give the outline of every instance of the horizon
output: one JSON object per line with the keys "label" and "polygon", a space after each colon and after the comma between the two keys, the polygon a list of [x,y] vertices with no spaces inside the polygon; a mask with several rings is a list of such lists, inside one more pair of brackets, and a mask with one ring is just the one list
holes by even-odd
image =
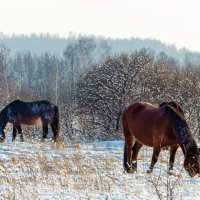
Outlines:
{"label": "horizon", "polygon": [[44,37],[48,36],[53,39],[66,39],[66,40],[71,37],[73,37],[77,38],[82,36],[89,37],[101,38],[107,40],[107,39],[110,40],[135,40],[133,39],[140,40],[148,40],[152,41],[154,40],[157,42],[159,42],[164,45],[170,47],[170,46],[175,48],[178,52],[179,51],[183,49],[187,49],[185,50],[195,53],[200,53],[200,51],[194,50],[192,50],[184,46],[183,46],[179,48],[174,43],[172,44],[160,40],[155,38],[141,38],[137,37],[123,38],[118,38],[108,37],[101,35],[88,34],[76,33],[72,31],[71,31],[66,35],[68,36],[62,36],[57,33],[34,33],[34,32],[29,34],[19,33],[5,34],[2,32],[0,32],[0,39],[14,39],[18,38],[23,37],[31,38],[32,36],[41,37],[39,36],[44,36]]}
{"label": "horizon", "polygon": [[150,1],[142,0],[139,2],[135,0],[124,0],[123,2],[119,0],[94,0],[82,0],[45,0],[41,1],[37,0],[33,1],[29,0],[20,0],[16,1],[10,0],[5,1],[0,0],[1,5],[0,10],[0,31],[6,35],[20,34],[27,35],[34,33],[39,35],[48,33],[54,35],[58,35],[65,38],[72,32],[84,35],[93,35],[97,37],[102,37],[116,39],[129,39],[133,38],[146,39],[154,39],[168,45],[174,45],[177,49],[186,48],[192,51],[200,52],[200,45],[199,38],[200,32],[199,23],[200,13],[198,10],[200,3],[198,0],[192,0],[188,2],[183,2],[179,0],[174,1],[170,0],[162,0],[164,1],[154,0]]}

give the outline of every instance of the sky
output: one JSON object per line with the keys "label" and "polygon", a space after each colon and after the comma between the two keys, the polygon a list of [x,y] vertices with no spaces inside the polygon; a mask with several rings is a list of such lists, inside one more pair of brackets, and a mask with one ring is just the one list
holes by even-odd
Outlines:
{"label": "sky", "polygon": [[70,32],[81,34],[101,36],[116,38],[144,38],[157,39],[167,44],[175,44],[178,48],[185,47],[191,50],[200,52],[200,0],[0,0],[0,32],[11,35],[12,34],[20,34],[43,33],[58,34],[63,37],[67,37]]}

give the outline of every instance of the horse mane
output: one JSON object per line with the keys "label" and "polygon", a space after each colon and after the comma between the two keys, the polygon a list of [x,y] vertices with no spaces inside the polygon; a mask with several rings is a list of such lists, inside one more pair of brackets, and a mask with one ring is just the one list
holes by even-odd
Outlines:
{"label": "horse mane", "polygon": [[177,128],[176,127],[177,134],[178,132],[177,139],[179,140],[180,144],[180,146],[182,146],[184,152],[194,148],[196,149],[197,147],[197,145],[192,135],[188,125],[183,115],[175,108],[171,106],[168,105],[163,107],[166,114],[170,116],[175,124]]}
{"label": "horse mane", "polygon": [[16,103],[19,103],[23,101],[20,100],[15,100],[13,101],[6,106],[6,107]]}
{"label": "horse mane", "polygon": [[184,117],[184,112],[181,106],[179,106],[176,102],[172,101],[168,101],[170,102],[164,102],[159,105],[159,107],[170,106],[176,109],[176,111],[180,112]]}

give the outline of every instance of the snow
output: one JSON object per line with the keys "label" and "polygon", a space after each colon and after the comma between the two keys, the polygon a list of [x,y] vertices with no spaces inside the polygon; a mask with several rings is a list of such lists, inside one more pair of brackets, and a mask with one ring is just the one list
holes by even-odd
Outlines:
{"label": "snow", "polygon": [[57,144],[50,141],[43,142],[25,139],[25,142],[11,142],[11,137],[7,136],[5,142],[0,145],[0,199],[39,199],[43,200],[56,199],[103,199],[113,200],[142,199],[170,199],[171,196],[175,199],[199,199],[200,193],[200,177],[191,178],[183,168],[183,156],[180,148],[176,155],[174,175],[168,176],[167,171],[167,161],[169,158],[169,151],[162,151],[158,161],[152,174],[147,174],[146,171],[150,163],[152,152],[152,148],[143,147],[138,157],[138,172],[133,174],[124,173],[122,164],[123,160],[123,151],[124,141],[108,141],[83,144],[77,143],[72,144],[68,142],[61,142]]}

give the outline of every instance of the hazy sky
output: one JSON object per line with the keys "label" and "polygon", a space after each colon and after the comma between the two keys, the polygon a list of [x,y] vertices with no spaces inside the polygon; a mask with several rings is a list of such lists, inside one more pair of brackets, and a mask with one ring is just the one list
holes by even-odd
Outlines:
{"label": "hazy sky", "polygon": [[175,44],[178,48],[184,46],[192,50],[196,50],[200,51],[200,0],[0,0],[0,31],[6,34],[19,33],[29,34],[34,32],[37,33],[50,33],[55,34],[57,33],[62,36],[67,36],[70,31],[77,33],[100,35],[108,37],[121,38],[139,37],[140,38],[153,38],[158,39],[168,44]]}

